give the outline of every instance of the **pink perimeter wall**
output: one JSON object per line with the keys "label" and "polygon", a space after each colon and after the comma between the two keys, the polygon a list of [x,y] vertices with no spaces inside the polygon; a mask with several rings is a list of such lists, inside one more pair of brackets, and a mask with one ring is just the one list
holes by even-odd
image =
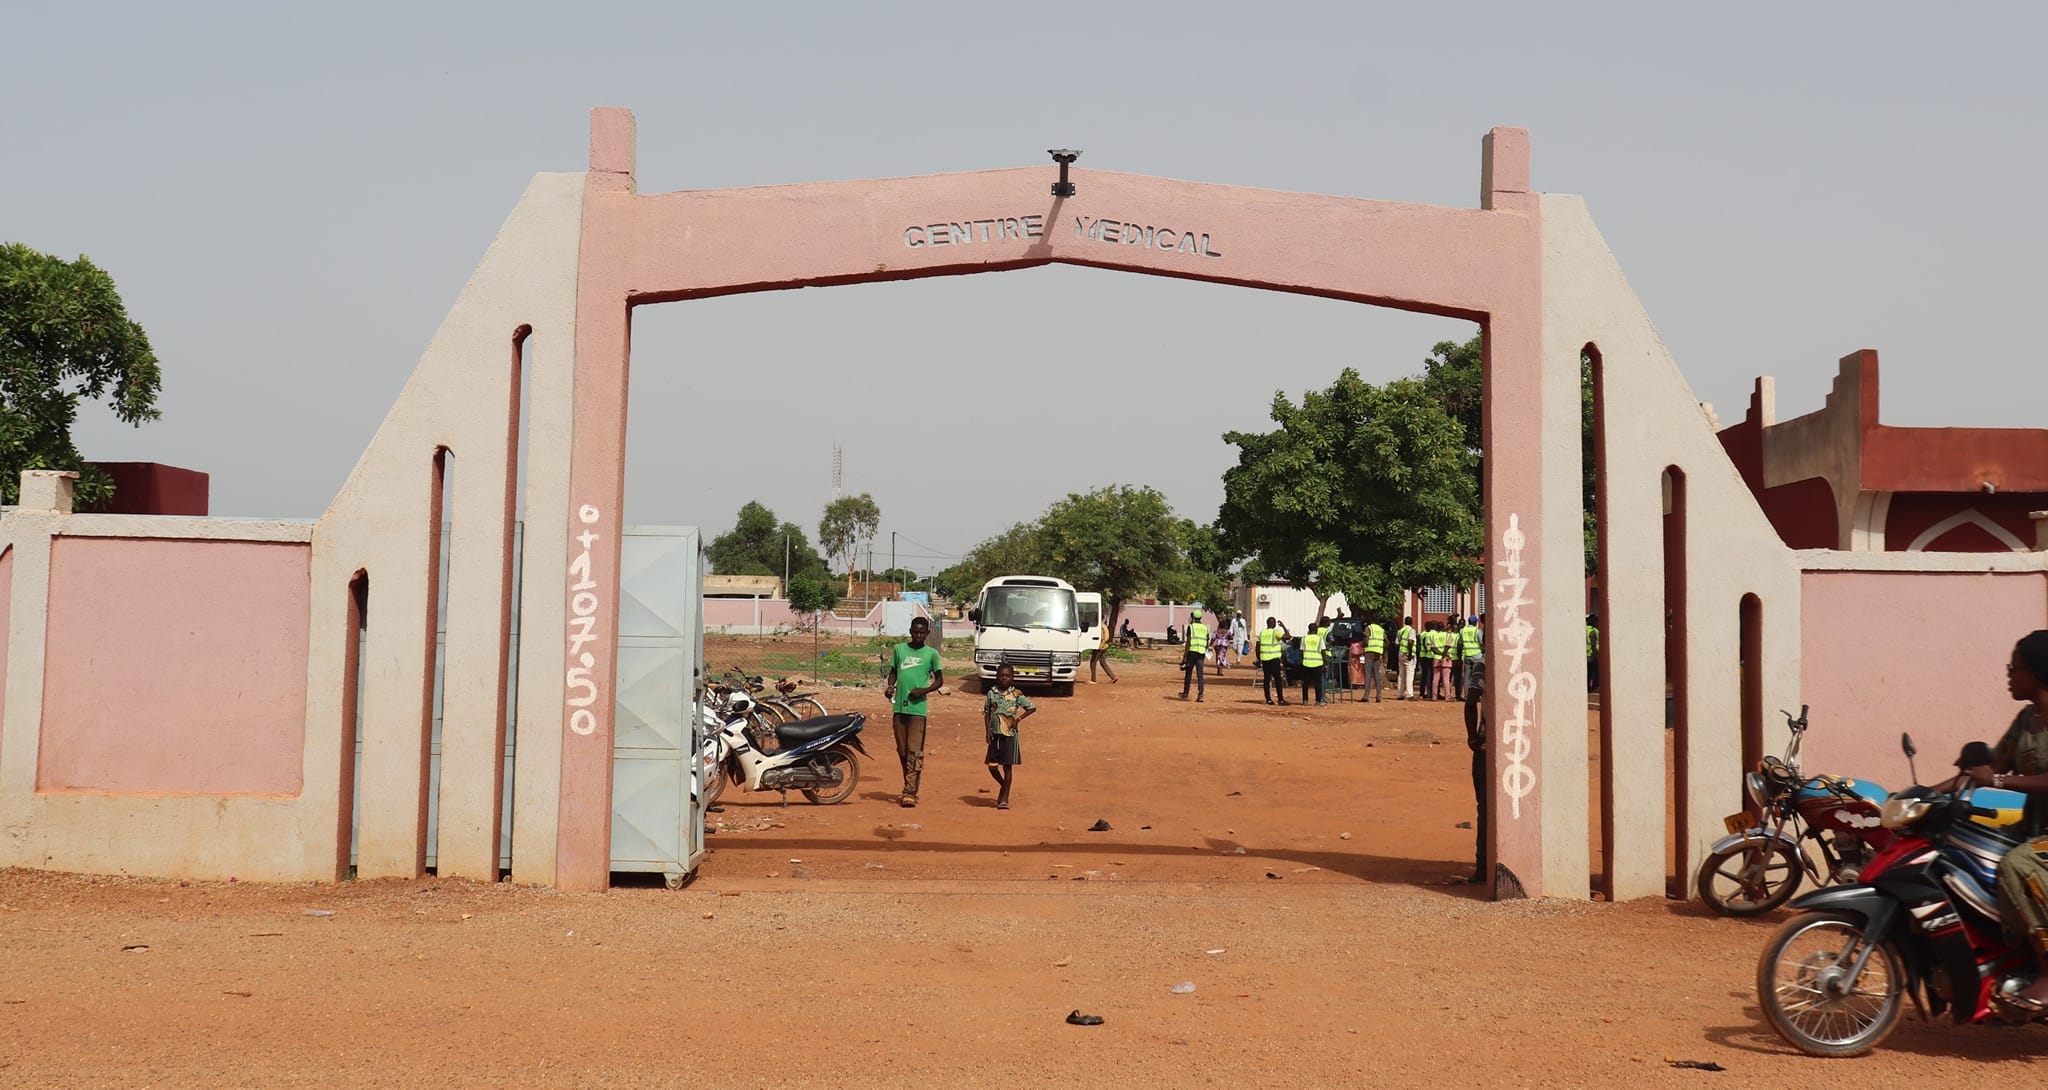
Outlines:
{"label": "pink perimeter wall", "polygon": [[[1902,730],[1914,735],[1921,781],[1931,781],[1947,774],[1963,743],[1973,740],[1996,741],[2020,707],[2007,695],[2004,670],[2014,643],[2028,632],[2048,625],[2048,581],[2038,572],[1967,573],[1808,571],[1802,576],[1802,700],[1812,705],[1811,728],[1802,751],[1804,771],[1868,777],[1894,791],[1906,786],[1910,777],[1898,743]],[[1774,707],[1766,711],[1774,728],[1781,722]]]}
{"label": "pink perimeter wall", "polygon": [[58,537],[52,543],[43,716],[37,778],[38,792],[296,796],[301,788],[306,705],[310,547],[299,543]]}

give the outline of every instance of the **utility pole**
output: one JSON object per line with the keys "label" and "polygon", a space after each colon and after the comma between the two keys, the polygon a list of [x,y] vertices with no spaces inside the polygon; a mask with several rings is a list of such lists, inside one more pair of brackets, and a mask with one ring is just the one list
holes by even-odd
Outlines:
{"label": "utility pole", "polygon": [[790,539],[788,534],[785,530],[785,576],[783,584],[783,589],[787,597],[790,578]]}
{"label": "utility pole", "polygon": [[891,531],[891,538],[890,561],[890,569],[893,576],[896,568],[896,544],[897,532]]}

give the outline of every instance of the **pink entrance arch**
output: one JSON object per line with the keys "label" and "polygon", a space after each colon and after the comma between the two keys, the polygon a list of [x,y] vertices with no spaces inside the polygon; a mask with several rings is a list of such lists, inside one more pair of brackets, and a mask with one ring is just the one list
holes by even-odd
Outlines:
{"label": "pink entrance arch", "polygon": [[[565,707],[554,882],[568,888],[601,888],[607,882],[616,608],[632,307],[753,291],[988,272],[1063,263],[1301,293],[1480,321],[1486,333],[1486,522],[1494,564],[1491,618],[1494,823],[1493,852],[1533,894],[1544,887],[1541,725],[1553,720],[1584,727],[1576,654],[1556,656],[1558,669],[1545,672],[1544,617],[1557,615],[1563,634],[1576,631],[1583,554],[1578,515],[1577,366],[1573,359],[1566,387],[1543,381],[1542,238],[1525,129],[1495,129],[1485,137],[1480,208],[1463,209],[1279,192],[1078,169],[1073,197],[1049,196],[1050,167],[729,190],[641,194],[634,184],[635,133],[630,111],[594,110],[577,264],[573,423],[566,520],[571,633],[564,661],[570,704]],[[1565,430],[1545,442],[1545,419]]]}

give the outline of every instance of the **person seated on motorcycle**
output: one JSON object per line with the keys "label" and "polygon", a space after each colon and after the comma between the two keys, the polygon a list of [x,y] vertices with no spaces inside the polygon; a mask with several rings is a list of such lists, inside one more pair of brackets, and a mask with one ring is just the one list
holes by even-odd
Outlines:
{"label": "person seated on motorcycle", "polygon": [[[1998,883],[2008,930],[2035,952],[2037,973],[2036,981],[2012,998],[2024,1009],[2048,1013],[2048,838],[2042,835],[2048,828],[2048,630],[2036,630],[2017,642],[2007,668],[2007,685],[2013,699],[2027,702],[1990,754],[1990,760],[1964,769],[1964,774],[1977,784],[2022,792],[2027,796],[2023,828],[2027,839],[2007,854],[2000,864]],[[1982,742],[1966,749],[1965,761],[1981,757]]]}

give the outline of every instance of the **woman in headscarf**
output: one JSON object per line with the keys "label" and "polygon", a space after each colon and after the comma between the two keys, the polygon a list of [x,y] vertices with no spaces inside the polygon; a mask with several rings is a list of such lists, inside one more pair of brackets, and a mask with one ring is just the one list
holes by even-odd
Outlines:
{"label": "woman in headscarf", "polygon": [[2035,982],[2012,998],[2017,1006],[2048,1014],[2048,835],[2048,755],[2048,630],[2036,630],[2017,642],[2006,670],[2010,696],[2026,703],[1993,750],[1993,762],[1964,770],[1975,783],[2023,792],[2028,796],[2023,820],[2027,840],[2007,854],[1999,868],[1999,886],[2008,929],[2034,951],[2037,970]]}

